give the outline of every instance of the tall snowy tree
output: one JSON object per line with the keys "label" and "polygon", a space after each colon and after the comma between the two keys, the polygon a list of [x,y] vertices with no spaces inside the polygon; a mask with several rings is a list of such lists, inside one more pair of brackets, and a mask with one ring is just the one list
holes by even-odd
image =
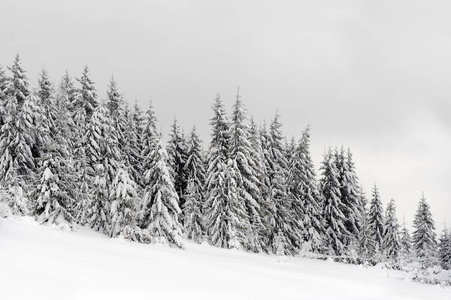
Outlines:
{"label": "tall snowy tree", "polygon": [[357,244],[360,235],[362,218],[362,204],[360,201],[358,177],[357,177],[351,151],[348,149],[346,155],[343,146],[340,151],[335,151],[335,162],[339,172],[341,202],[345,205],[346,209],[344,213],[345,215],[345,224],[347,231],[352,234],[347,242],[348,247],[352,247],[353,244]]}
{"label": "tall snowy tree", "polygon": [[404,258],[410,258],[410,257],[412,253],[412,242],[411,237],[408,230],[405,221],[399,234],[400,238],[400,247],[401,245],[400,251],[400,255]]}
{"label": "tall snowy tree", "polygon": [[347,229],[345,225],[347,208],[341,200],[339,177],[339,171],[335,164],[334,156],[330,148],[325,154],[320,170],[322,170],[322,176],[320,180],[320,188],[324,203],[323,206],[323,217],[325,222],[326,238],[326,246],[327,244],[329,254],[336,255],[345,255],[347,242],[351,234]]}
{"label": "tall snowy tree", "polygon": [[282,125],[279,120],[280,117],[277,113],[270,125],[269,132],[264,138],[266,144],[264,145],[265,161],[266,168],[269,179],[269,198],[274,206],[274,219],[273,230],[271,233],[271,241],[274,252],[276,250],[274,242],[276,235],[280,232],[284,237],[286,247],[285,254],[292,255],[298,252],[302,240],[300,234],[295,227],[295,221],[291,212],[291,202],[288,193],[287,179],[288,175],[288,163],[286,159],[286,150],[283,143],[284,139],[281,129]]}
{"label": "tall snowy tree", "polygon": [[372,193],[372,198],[370,203],[369,218],[369,224],[372,231],[372,234],[374,238],[376,250],[377,254],[381,254],[383,249],[384,224],[385,224],[383,209],[382,203],[380,198],[378,189],[376,185],[374,185]]}
{"label": "tall snowy tree", "polygon": [[79,96],[77,100],[76,107],[79,108],[84,108],[86,116],[86,121],[90,120],[95,110],[99,105],[97,97],[97,92],[94,83],[91,78],[89,71],[88,66],[85,66],[84,70],[80,79],[77,79],[82,87],[79,90]]}
{"label": "tall snowy tree", "polygon": [[68,159],[67,148],[55,142],[51,145],[46,145],[46,152],[40,172],[40,183],[32,196],[35,201],[33,214],[40,223],[45,223],[54,224],[71,228],[75,222],[72,210],[76,197],[74,180],[72,167]]}
{"label": "tall snowy tree", "polygon": [[24,103],[26,99],[30,94],[30,89],[28,79],[24,70],[22,67],[19,55],[16,55],[14,62],[12,66],[8,68],[11,71],[12,75],[10,79],[10,83],[8,86],[7,94],[14,97],[16,99],[17,105],[20,108]]}
{"label": "tall snowy tree", "polygon": [[[171,174],[171,178],[173,178],[174,186],[178,195],[179,203],[179,207],[183,207],[185,200],[185,196],[187,185],[188,175],[185,168],[185,165],[188,157],[187,150],[186,140],[181,132],[176,119],[174,119],[171,130],[170,138],[166,149],[168,154],[169,159],[168,164],[170,168]],[[183,214],[182,216],[182,224],[183,222]]]}
{"label": "tall snowy tree", "polygon": [[0,66],[0,130],[3,125],[5,121],[6,107],[7,89],[8,91],[9,80],[5,73],[5,71],[1,65]]}
{"label": "tall snowy tree", "polygon": [[186,200],[182,209],[184,217],[184,227],[188,238],[200,243],[204,235],[205,230],[204,225],[203,211],[204,193],[203,189],[205,184],[206,171],[204,165],[202,150],[202,142],[197,133],[195,128],[193,128],[188,139],[188,151],[187,149],[188,158],[184,167],[188,175],[188,183],[186,193]]}
{"label": "tall snowy tree", "polygon": [[110,233],[109,232],[110,237],[116,237],[121,234],[128,239],[134,239],[135,224],[136,216],[136,199],[137,195],[136,190],[136,185],[122,165],[119,168],[115,177],[112,182],[110,190],[110,198],[111,202],[110,217],[111,222]]}
{"label": "tall snowy tree", "polygon": [[238,172],[236,162],[229,159],[230,132],[229,125],[223,103],[218,94],[212,107],[214,113],[213,117],[210,121],[212,128],[212,138],[208,155],[208,166],[205,190],[206,194],[206,199],[204,209],[207,234],[210,244],[219,247],[225,248],[250,249],[246,238],[246,234],[250,225],[246,209],[242,200],[238,198],[236,178]]}
{"label": "tall snowy tree", "polygon": [[297,228],[300,232],[304,243],[302,247],[305,251],[320,252],[324,249],[324,226],[321,213],[322,209],[321,205],[322,201],[319,191],[313,164],[310,154],[309,146],[310,142],[310,127],[307,127],[298,143],[294,148],[289,163],[289,172],[288,179],[290,191],[290,195],[292,199],[292,211],[295,215],[294,218],[296,222]]}
{"label": "tall snowy tree", "polygon": [[446,270],[451,270],[451,234],[449,230],[445,227],[439,241],[439,259],[441,267]]}
{"label": "tall snowy tree", "polygon": [[148,160],[150,163],[144,174],[145,178],[145,186],[144,197],[141,212],[143,215],[140,219],[140,226],[143,230],[143,240],[165,244],[174,245],[180,248],[184,247],[181,240],[182,230],[182,226],[179,221],[181,210],[178,205],[178,196],[176,192],[170,176],[170,171],[167,165],[168,156],[161,143],[160,137],[154,139],[155,144],[149,154]]}
{"label": "tall snowy tree", "polygon": [[437,246],[434,221],[431,213],[429,204],[427,203],[423,193],[418,206],[414,219],[413,226],[415,229],[412,236],[413,247],[417,256],[421,259],[433,259],[436,255]]}
{"label": "tall snowy tree", "polygon": [[262,221],[264,217],[261,207],[264,203],[262,197],[261,188],[262,184],[258,175],[258,170],[259,166],[258,158],[255,154],[256,150],[252,147],[249,127],[247,123],[247,112],[244,107],[241,97],[238,90],[235,103],[233,107],[232,118],[230,129],[230,158],[235,161],[237,168],[235,182],[236,182],[239,201],[244,201],[250,225],[247,235],[249,238],[249,243],[252,250],[256,252],[261,252],[264,247],[261,236],[265,232],[265,227]]}
{"label": "tall snowy tree", "polygon": [[[153,107],[151,102],[147,111],[144,117],[144,123],[143,121],[144,126],[142,130],[141,137],[142,144],[141,149],[141,158],[142,156],[141,168],[144,172],[151,167],[152,161],[148,160],[151,158],[150,152],[151,153],[156,144],[156,140],[158,139],[157,134],[157,119],[154,112]],[[145,188],[144,179],[137,181],[143,189]]]}
{"label": "tall snowy tree", "polygon": [[385,222],[383,240],[383,248],[386,256],[390,259],[395,260],[398,256],[401,249],[401,242],[399,236],[399,227],[396,212],[395,202],[392,198],[387,207],[385,217]]}

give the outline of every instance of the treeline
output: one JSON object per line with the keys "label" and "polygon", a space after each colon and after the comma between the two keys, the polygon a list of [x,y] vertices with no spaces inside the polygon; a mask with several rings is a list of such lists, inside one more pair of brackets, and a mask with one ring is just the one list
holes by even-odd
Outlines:
{"label": "treeline", "polygon": [[186,137],[175,120],[165,147],[156,125],[157,119],[151,105],[144,114],[138,106],[128,107],[113,78],[109,84],[106,101],[101,102],[87,67],[76,82],[66,73],[56,89],[45,71],[40,72],[37,89],[32,89],[17,56],[8,73],[0,67],[0,186],[2,207],[17,215],[30,215],[40,222],[71,228],[78,225],[88,226],[111,237],[123,236],[127,239],[147,243],[162,243],[183,248],[182,236],[199,243],[206,241],[213,246],[282,255],[295,255],[309,252],[319,256],[348,259],[357,262],[390,262],[394,264],[404,260],[418,261],[427,266],[438,264],[447,269],[451,267],[451,234],[445,229],[438,243],[433,219],[424,195],[420,199],[413,226],[415,230],[411,238],[405,224],[398,226],[394,199],[384,210],[376,185],[368,204],[357,176],[351,151],[343,149],[328,149],[321,164],[319,181],[316,175],[310,153],[310,128],[306,128],[298,141],[286,141],[278,114],[269,124],[258,127],[248,116],[238,92],[230,117],[218,95],[214,101],[209,149],[205,153],[195,127]]}

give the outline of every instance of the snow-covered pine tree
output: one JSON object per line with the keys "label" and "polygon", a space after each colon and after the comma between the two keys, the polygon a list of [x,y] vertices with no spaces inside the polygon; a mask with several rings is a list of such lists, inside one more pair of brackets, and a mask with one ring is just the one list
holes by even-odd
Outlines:
{"label": "snow-covered pine tree", "polygon": [[89,71],[88,66],[85,66],[84,70],[80,79],[77,79],[82,87],[79,89],[78,98],[76,104],[77,109],[81,107],[85,109],[86,121],[90,122],[89,121],[95,110],[99,105],[97,97],[97,92],[94,83],[91,78]]}
{"label": "snow-covered pine tree", "polygon": [[310,127],[307,127],[302,133],[302,137],[294,148],[291,156],[288,179],[290,191],[290,195],[292,198],[292,210],[297,227],[301,234],[304,243],[302,247],[305,251],[309,251],[319,253],[324,250],[324,237],[325,231],[321,213],[322,209],[321,205],[322,203],[321,195],[319,192],[313,163],[310,154],[309,145],[310,147]]}
{"label": "snow-covered pine tree", "polygon": [[378,189],[375,183],[372,193],[372,198],[370,203],[369,218],[369,224],[372,231],[372,236],[373,234],[375,244],[376,254],[380,255],[383,251],[383,247],[384,225],[385,223],[382,203],[380,198]]}
{"label": "snow-covered pine tree", "polygon": [[451,270],[451,235],[450,231],[446,228],[446,224],[444,228],[444,229],[439,241],[439,259],[441,267],[446,270]]}
{"label": "snow-covered pine tree", "polygon": [[347,210],[346,206],[342,203],[341,199],[339,177],[339,171],[336,166],[334,156],[330,148],[324,155],[324,158],[320,170],[322,170],[322,176],[319,183],[320,189],[324,203],[323,206],[323,218],[325,223],[326,237],[326,244],[329,254],[339,256],[345,254],[347,242],[351,233],[346,228],[345,224],[346,218],[345,214]]}
{"label": "snow-covered pine tree", "polygon": [[18,108],[20,109],[24,103],[26,99],[30,94],[30,89],[28,79],[26,73],[22,67],[19,55],[17,54],[14,61],[12,66],[7,68],[11,71],[12,75],[9,80],[11,84],[8,84],[8,88],[7,93],[9,96],[13,96],[16,100]]}
{"label": "snow-covered pine tree", "polygon": [[162,145],[160,138],[154,137],[155,146],[151,146],[151,152],[146,160],[150,163],[144,174],[145,178],[145,186],[143,204],[141,211],[143,215],[140,219],[140,226],[143,230],[141,240],[165,244],[174,245],[180,248],[184,248],[181,238],[182,232],[182,226],[179,221],[181,210],[178,205],[178,196],[175,190],[170,174],[169,167],[167,166],[168,156]]}
{"label": "snow-covered pine tree", "polygon": [[265,164],[269,180],[269,196],[274,206],[274,221],[273,230],[271,234],[271,240],[273,251],[276,251],[274,243],[276,235],[279,231],[283,234],[286,242],[286,255],[294,255],[299,251],[302,239],[300,233],[296,230],[295,221],[291,212],[291,202],[288,193],[287,179],[288,175],[288,163],[286,160],[286,153],[283,141],[285,141],[281,131],[282,125],[279,120],[280,116],[277,114],[271,123],[269,132],[265,138],[266,143],[264,146],[265,160]]}
{"label": "snow-covered pine tree", "polygon": [[43,223],[54,224],[65,227],[71,228],[76,221],[72,213],[72,209],[76,198],[75,188],[75,184],[72,167],[68,158],[68,154],[67,149],[64,145],[52,140],[52,144],[46,146],[45,154],[40,172],[40,183],[32,195],[34,201],[33,214],[36,218],[38,222]]}
{"label": "snow-covered pine tree", "polygon": [[383,249],[385,254],[388,259],[392,260],[396,260],[398,256],[401,249],[401,242],[399,236],[399,229],[398,220],[396,214],[396,210],[395,203],[394,199],[391,199],[387,207],[385,215],[385,222],[383,240]]}
{"label": "snow-covered pine tree", "polygon": [[[250,140],[253,150],[252,154],[256,167],[257,177],[260,184],[259,189],[261,194],[261,198],[258,201],[260,209],[261,220],[264,226],[263,231],[259,234],[263,251],[267,253],[271,251],[271,241],[273,229],[275,207],[269,196],[269,188],[270,184],[265,163],[265,156],[262,144],[264,139],[262,131],[260,131],[252,118],[251,117],[250,132]],[[264,137],[268,137],[266,133]]]}
{"label": "snow-covered pine tree", "polygon": [[[87,160],[86,169],[86,180],[91,189],[90,193],[93,197],[92,201],[86,201],[87,207],[86,209],[89,213],[88,219],[91,226],[97,230],[104,231],[107,235],[112,231],[109,226],[103,228],[97,226],[103,225],[105,215],[107,223],[112,224],[108,218],[110,214],[110,201],[109,197],[111,184],[116,175],[119,168],[120,154],[115,130],[107,116],[107,112],[105,106],[99,106],[93,114],[85,138],[85,151]],[[94,178],[94,185],[91,184]]]}
{"label": "snow-covered pine tree", "polygon": [[[127,143],[125,135],[127,130],[131,130],[131,128],[127,128],[127,121],[128,121],[126,108],[125,103],[123,96],[118,91],[117,84],[113,76],[112,77],[108,86],[106,106],[107,110],[107,115],[109,118],[111,124],[114,128],[115,138],[117,141],[117,145],[121,153],[121,156],[127,161],[126,157],[127,155]],[[127,168],[130,166],[126,166]]]}
{"label": "snow-covered pine tree", "polygon": [[262,185],[257,170],[260,166],[258,161],[258,157],[254,154],[256,150],[252,146],[249,126],[247,125],[248,117],[238,90],[235,103],[233,107],[232,118],[230,129],[230,159],[234,160],[238,169],[236,175],[235,181],[237,186],[238,199],[244,202],[249,220],[250,226],[246,235],[249,237],[250,250],[257,252],[261,252],[264,247],[261,236],[265,232],[265,227],[262,221],[263,215],[260,207],[264,204],[262,200],[262,193],[260,189]]}
{"label": "snow-covered pine tree", "polygon": [[208,239],[211,245],[224,248],[249,249],[249,245],[246,235],[250,226],[248,216],[243,201],[238,197],[237,190],[237,184],[235,180],[238,172],[236,162],[229,159],[230,131],[225,109],[219,95],[218,94],[212,107],[214,115],[209,121],[212,128],[212,138],[207,160],[208,164],[207,176],[205,188],[206,198],[204,207],[206,228]]}
{"label": "snow-covered pine tree", "polygon": [[[170,168],[170,173],[174,183],[174,187],[178,195],[179,203],[179,207],[182,208],[185,202],[185,196],[187,185],[188,175],[186,171],[185,166],[188,157],[187,150],[186,140],[181,132],[176,120],[174,117],[174,121],[171,128],[170,138],[167,145],[166,149],[168,156],[168,164]],[[182,213],[180,222],[181,221],[183,225],[184,217]]]}
{"label": "snow-covered pine tree", "polygon": [[184,225],[185,231],[189,239],[191,239],[198,243],[202,242],[205,230],[204,225],[203,209],[204,197],[204,189],[206,173],[202,153],[202,143],[194,127],[191,132],[188,141],[188,151],[187,149],[188,158],[184,167],[188,175],[188,184],[186,192],[186,200],[182,209],[184,217]]}
{"label": "snow-covered pine tree", "polygon": [[341,200],[346,207],[345,216],[345,224],[347,231],[351,233],[350,239],[347,242],[348,248],[352,248],[351,245],[356,245],[360,235],[362,219],[362,208],[363,204],[359,201],[361,200],[359,192],[360,188],[357,175],[355,169],[355,165],[352,158],[352,154],[349,148],[346,153],[346,155],[343,146],[340,151],[335,152],[336,164],[339,171],[339,176]]}
{"label": "snow-covered pine tree", "polygon": [[415,229],[412,236],[413,247],[417,257],[424,263],[428,265],[433,262],[436,256],[437,252],[437,246],[434,221],[431,213],[429,204],[426,201],[426,199],[423,193],[418,206],[414,219],[413,226]]}
{"label": "snow-covered pine tree", "polygon": [[119,168],[115,177],[112,182],[110,190],[111,207],[110,212],[111,227],[110,233],[110,237],[115,237],[122,235],[127,239],[134,239],[136,222],[135,224],[136,216],[136,199],[137,195],[136,190],[136,184],[130,177],[122,164]]}
{"label": "snow-covered pine tree", "polygon": [[403,258],[404,259],[408,259],[411,257],[412,251],[412,242],[411,237],[407,228],[405,221],[403,223],[402,229],[401,229],[399,234],[400,238],[400,254]]}
{"label": "snow-covered pine tree", "polygon": [[125,165],[128,171],[129,175],[134,182],[138,184],[137,189],[138,195],[139,193],[140,185],[136,182],[142,178],[141,159],[142,143],[140,139],[139,133],[140,131],[139,124],[135,123],[135,120],[132,113],[128,108],[128,106],[126,106],[124,117],[126,122],[126,125],[123,132],[122,136],[123,140],[122,151],[123,152],[122,156],[125,161]]}
{"label": "snow-covered pine tree", "polygon": [[[144,172],[149,169],[152,163],[150,160],[151,156],[150,154],[153,150],[156,144],[156,140],[158,139],[157,134],[157,119],[151,102],[150,101],[148,110],[146,112],[144,119],[144,126],[142,130],[141,139],[142,143],[141,150],[142,163],[141,164],[141,169]],[[141,188],[145,190],[145,180],[143,177],[141,180],[137,180],[137,183],[141,184]]]}
{"label": "snow-covered pine tree", "polygon": [[5,116],[6,110],[5,112],[6,106],[5,108],[6,103],[7,93],[9,82],[8,78],[5,73],[5,71],[1,65],[0,66],[0,130],[4,122]]}
{"label": "snow-covered pine tree", "polygon": [[89,226],[93,229],[101,232],[107,235],[111,233],[110,207],[108,187],[105,170],[103,164],[97,164],[95,167],[95,177],[89,185],[89,195],[83,203],[82,201],[77,209],[78,211],[79,222]]}

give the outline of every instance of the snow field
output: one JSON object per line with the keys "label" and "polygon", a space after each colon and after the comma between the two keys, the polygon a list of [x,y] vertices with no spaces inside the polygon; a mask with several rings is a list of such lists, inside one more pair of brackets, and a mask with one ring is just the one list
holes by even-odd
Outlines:
{"label": "snow field", "polygon": [[40,226],[30,218],[0,219],[0,254],[1,260],[0,283],[0,299],[226,299],[447,299],[451,299],[451,288],[414,283],[409,280],[407,273],[374,267],[370,268],[296,257],[286,257],[284,262],[279,262],[276,256],[246,253],[212,247],[206,244],[199,245],[185,240],[186,250],[128,242],[122,239],[111,239],[101,234],[82,227],[78,232],[65,232],[53,226]]}

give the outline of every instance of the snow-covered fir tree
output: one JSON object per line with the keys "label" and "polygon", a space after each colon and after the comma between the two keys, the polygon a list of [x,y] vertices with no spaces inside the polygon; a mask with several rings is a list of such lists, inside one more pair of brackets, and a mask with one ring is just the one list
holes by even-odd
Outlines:
{"label": "snow-covered fir tree", "polygon": [[345,255],[347,242],[351,234],[347,229],[345,225],[347,208],[341,200],[339,177],[339,171],[336,166],[334,156],[330,148],[324,155],[324,158],[320,170],[322,170],[322,176],[320,180],[320,189],[323,199],[323,218],[325,223],[326,237],[326,244],[328,253],[332,255]]}
{"label": "snow-covered fir tree", "polygon": [[[150,159],[151,157],[150,153],[151,153],[156,144],[156,140],[158,139],[157,132],[157,119],[154,112],[153,108],[152,103],[149,103],[149,107],[144,117],[143,127],[141,135],[142,146],[141,147],[141,159],[142,157],[141,166],[141,170],[144,172],[149,169],[152,162]],[[137,184],[138,182],[144,190],[145,186],[145,181],[143,177],[141,180],[137,180]]]}
{"label": "snow-covered fir tree", "polygon": [[181,210],[178,205],[178,196],[176,192],[170,175],[170,171],[167,164],[168,156],[162,145],[160,138],[155,137],[153,140],[155,144],[152,149],[147,158],[149,165],[144,174],[145,178],[145,187],[140,220],[140,226],[142,230],[142,235],[141,240],[145,242],[149,242],[174,245],[180,248],[184,247],[181,240],[182,230],[182,226],[179,220],[181,214]]}
{"label": "snow-covered fir tree", "polygon": [[4,122],[6,110],[6,103],[7,93],[9,82],[9,80],[5,72],[4,68],[0,64],[0,130]]}
{"label": "snow-covered fir tree", "polygon": [[378,189],[376,185],[373,186],[372,196],[370,204],[369,217],[369,223],[374,239],[376,251],[377,254],[382,254],[383,247],[384,225],[385,224],[383,208]]}
{"label": "snow-covered fir tree", "polygon": [[79,108],[85,108],[86,120],[89,121],[95,110],[99,105],[97,97],[97,91],[94,83],[91,78],[89,71],[88,66],[85,66],[82,75],[78,80],[81,86],[78,93],[78,97],[76,107]]}
{"label": "snow-covered fir tree", "polygon": [[385,217],[385,222],[383,240],[383,249],[386,257],[392,260],[396,260],[398,256],[401,249],[401,242],[399,236],[399,229],[398,220],[396,215],[396,211],[395,202],[392,198],[387,206]]}
{"label": "snow-covered fir tree", "polygon": [[313,163],[310,154],[309,146],[310,142],[310,126],[303,132],[300,140],[294,148],[289,163],[289,173],[288,177],[290,196],[292,199],[292,210],[297,227],[301,234],[304,243],[302,247],[304,250],[318,253],[324,250],[324,235],[325,231],[321,213],[322,209],[322,205],[321,195],[319,192]]}
{"label": "snow-covered fir tree", "polygon": [[351,245],[356,245],[360,235],[362,218],[362,204],[360,201],[360,197],[359,193],[360,187],[358,182],[358,178],[356,173],[351,151],[348,149],[346,153],[342,146],[340,151],[335,151],[335,162],[339,172],[341,202],[345,205],[346,209],[344,213],[345,215],[345,224],[347,231],[352,234],[347,242],[348,248],[355,248]]}
{"label": "snow-covered fir tree", "polygon": [[230,129],[230,159],[234,160],[237,167],[235,182],[236,182],[239,201],[243,201],[245,205],[250,225],[247,234],[249,238],[250,250],[257,252],[261,252],[264,247],[261,236],[265,232],[265,227],[262,221],[264,217],[261,205],[263,205],[261,188],[262,184],[258,175],[258,168],[262,166],[258,164],[258,157],[254,154],[257,150],[252,147],[249,127],[247,123],[248,117],[238,90],[235,103],[233,107],[232,117]]}
{"label": "snow-covered fir tree", "polygon": [[291,202],[288,193],[287,179],[288,175],[288,163],[286,159],[286,153],[284,145],[284,138],[281,129],[282,125],[279,120],[280,116],[277,114],[271,123],[268,134],[263,133],[265,142],[264,146],[265,161],[265,165],[269,179],[269,200],[274,204],[274,211],[273,215],[274,219],[273,228],[271,235],[271,240],[273,251],[275,251],[274,239],[279,231],[284,235],[285,242],[286,247],[285,254],[290,255],[297,253],[300,248],[302,239],[300,233],[296,230],[295,223],[291,210]]}
{"label": "snow-covered fir tree", "polygon": [[362,203],[362,212],[361,229],[359,239],[359,256],[365,260],[369,259],[375,254],[375,250],[374,239],[369,223],[369,213],[367,207],[367,201],[364,190],[360,186],[359,193],[360,203]]}
{"label": "snow-covered fir tree", "polygon": [[205,184],[206,172],[203,159],[202,150],[202,143],[194,126],[191,132],[188,141],[188,148],[187,152],[188,156],[187,161],[184,168],[188,174],[188,183],[186,191],[186,200],[182,209],[184,217],[184,227],[188,238],[193,240],[198,243],[202,242],[205,231],[203,214],[204,192],[203,188]]}
{"label": "snow-covered fir tree", "polygon": [[399,234],[400,240],[400,255],[401,255],[403,259],[408,259],[411,257],[412,251],[412,242],[411,237],[407,228],[405,221],[404,220],[402,227]]}
{"label": "snow-covered fir tree", "polygon": [[437,252],[437,246],[434,221],[431,214],[429,205],[426,201],[426,199],[423,193],[418,205],[418,208],[414,217],[413,226],[415,229],[412,235],[412,240],[413,246],[415,253],[418,258],[432,261],[436,256]]}
{"label": "snow-covered fir tree", "polygon": [[211,245],[224,248],[231,248],[248,250],[249,246],[246,234],[250,226],[249,220],[244,203],[238,195],[236,177],[238,172],[236,162],[229,159],[230,141],[230,133],[229,124],[223,104],[218,94],[213,105],[213,117],[209,120],[212,127],[212,138],[207,160],[208,164],[207,175],[205,189],[205,203],[204,207],[205,217],[205,222],[208,239]]}
{"label": "snow-covered fir tree", "polygon": [[446,224],[445,227],[441,236],[439,240],[439,259],[441,267],[446,270],[451,270],[451,235],[450,231],[446,228]]}
{"label": "snow-covered fir tree", "polygon": [[111,231],[110,207],[108,182],[107,181],[105,169],[102,163],[95,166],[95,176],[93,180],[89,185],[89,197],[86,198],[86,201],[79,203],[81,204],[78,208],[78,216],[80,224],[85,224],[95,230],[103,233],[109,235]]}
{"label": "snow-covered fir tree", "polygon": [[136,187],[136,183],[132,180],[122,164],[118,169],[115,177],[112,182],[109,195],[111,203],[110,216],[111,223],[109,237],[115,237],[122,235],[127,239],[134,239],[135,230],[136,222],[135,224],[136,216],[136,200],[137,196]]}
{"label": "snow-covered fir tree", "polygon": [[46,151],[40,171],[40,182],[32,196],[34,200],[33,214],[39,223],[45,223],[54,224],[71,228],[75,222],[72,210],[76,199],[75,186],[75,182],[73,176],[72,166],[69,159],[67,149],[64,144],[53,141],[52,145],[46,145]]}
{"label": "snow-covered fir tree", "polygon": [[28,79],[26,73],[22,67],[19,55],[16,55],[15,59],[12,66],[7,68],[11,71],[12,75],[9,79],[10,83],[8,84],[7,95],[12,96],[16,99],[17,105],[20,108],[24,103],[26,99],[30,94],[30,89]]}
{"label": "snow-covered fir tree", "polygon": [[[186,141],[181,131],[176,119],[175,118],[171,128],[170,138],[167,145],[166,149],[168,154],[168,164],[170,168],[171,176],[173,180],[176,191],[178,195],[179,203],[179,207],[183,207],[185,200],[185,196],[187,185],[188,175],[186,171],[185,166],[188,157]],[[183,224],[183,213],[181,217],[181,221]]]}

